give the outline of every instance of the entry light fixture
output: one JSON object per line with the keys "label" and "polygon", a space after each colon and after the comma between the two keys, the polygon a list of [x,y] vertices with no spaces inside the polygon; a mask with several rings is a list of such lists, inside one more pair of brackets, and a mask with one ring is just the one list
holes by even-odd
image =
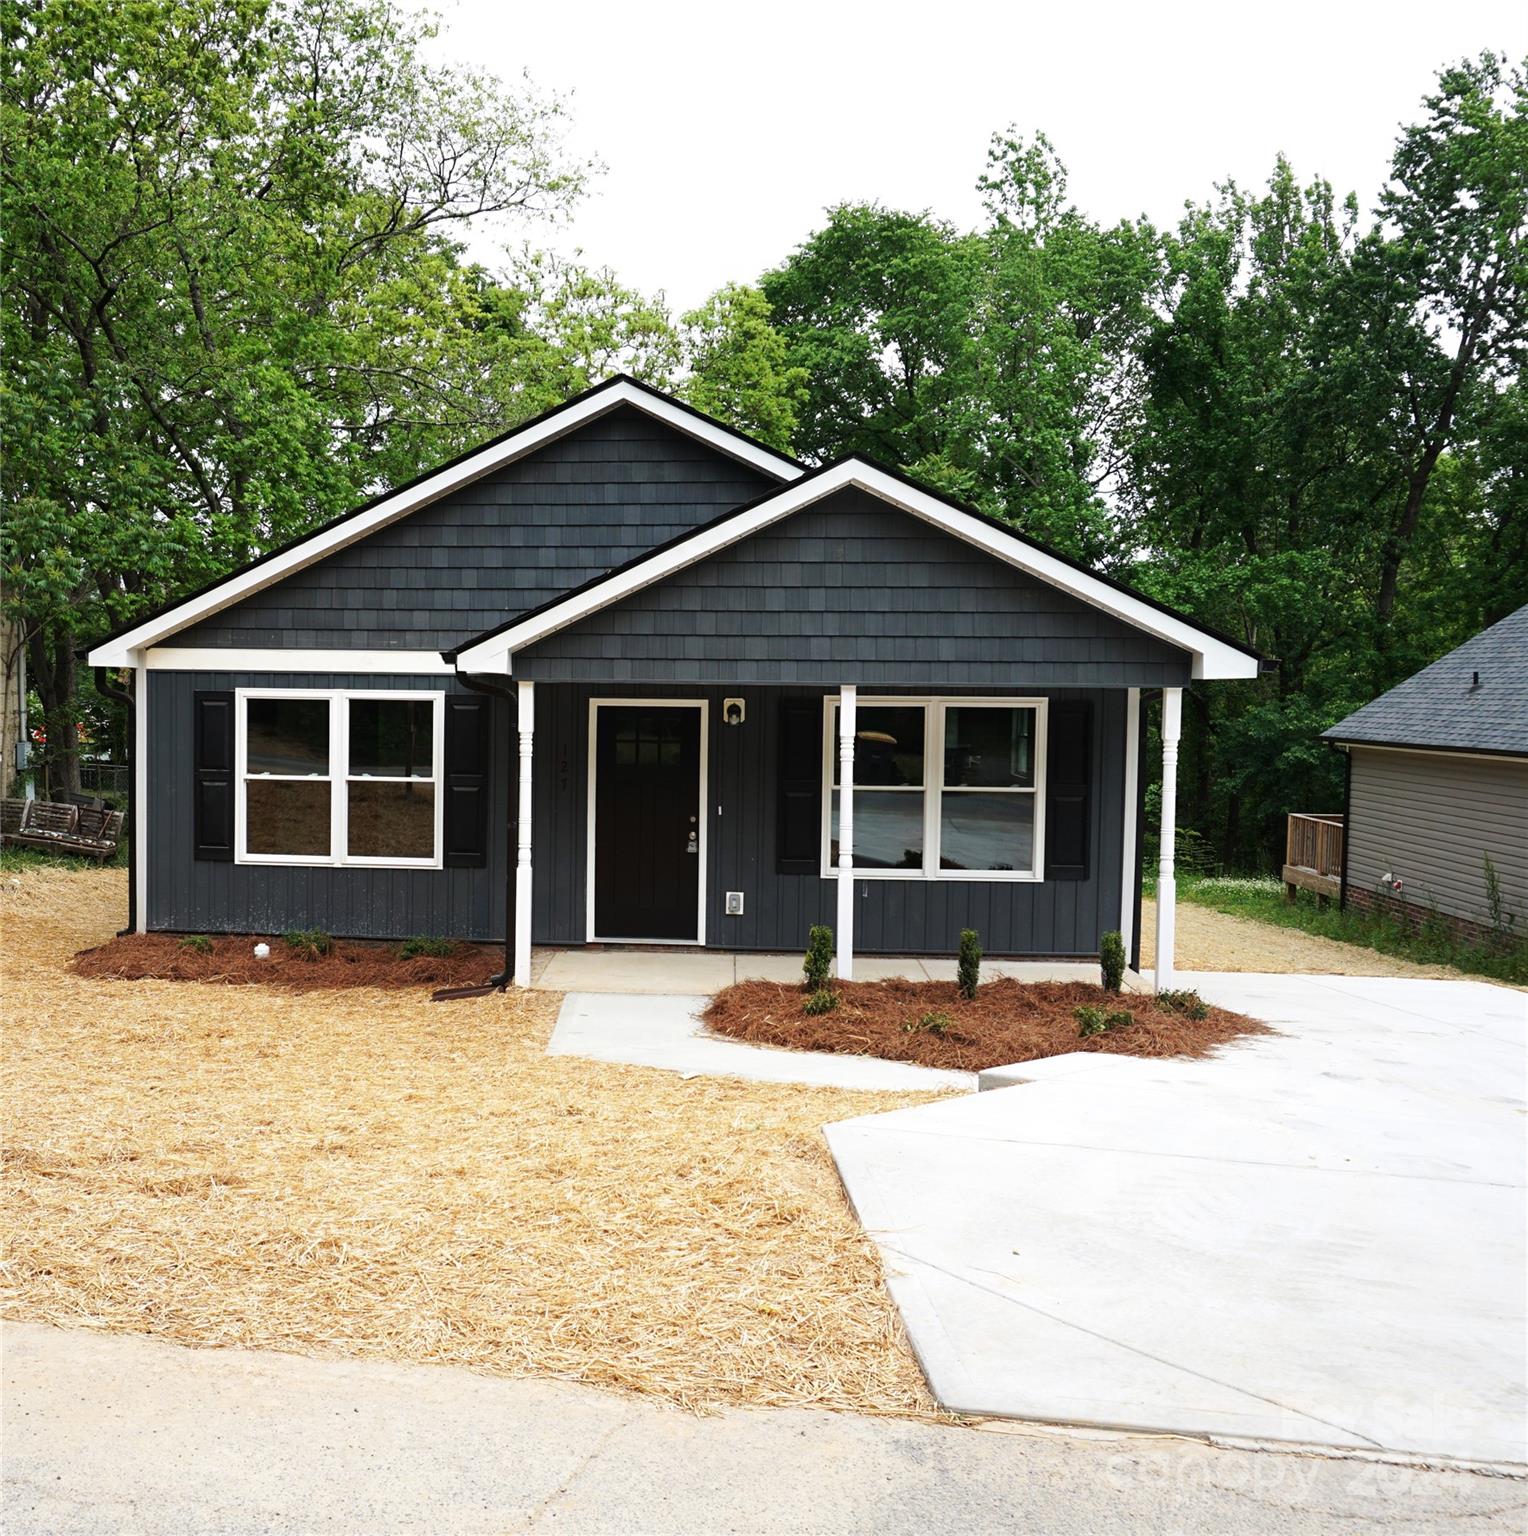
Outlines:
{"label": "entry light fixture", "polygon": [[743,699],[734,697],[725,699],[723,703],[723,719],[725,724],[729,726],[740,726],[745,721],[745,704]]}

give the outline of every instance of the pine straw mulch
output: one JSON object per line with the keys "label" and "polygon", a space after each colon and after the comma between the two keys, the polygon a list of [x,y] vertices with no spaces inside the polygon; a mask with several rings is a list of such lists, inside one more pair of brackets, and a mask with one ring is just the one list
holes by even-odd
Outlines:
{"label": "pine straw mulch", "polygon": [[253,954],[260,935],[212,937],[208,951],[188,946],[182,938],[166,934],[122,935],[76,954],[69,967],[78,975],[101,980],[158,980],[272,986],[301,991],[363,986],[377,988],[461,986],[483,982],[503,969],[503,948],[457,942],[449,955],[400,957],[399,944],[336,939],[326,954],[305,953],[286,943],[280,935],[264,937],[271,953],[263,961]]}
{"label": "pine straw mulch", "polygon": [[[1147,1057],[1203,1057],[1237,1036],[1272,1033],[1266,1024],[1211,1006],[1202,1021],[1159,1007],[1149,995],[1106,993],[1100,986],[1077,982],[1024,982],[1002,977],[979,985],[975,999],[963,1001],[954,982],[896,980],[834,984],[841,1001],[832,1011],[811,1017],[802,1011],[807,995],[800,984],[756,980],[738,983],[717,993],[702,1018],[711,1031],[754,1043],[796,1049],[877,1056],[938,1068],[973,1071],[1077,1051],[1096,1051]],[[1081,1005],[1130,1010],[1134,1023],[1082,1039],[1073,1010]],[[927,1014],[942,1014],[949,1021],[943,1032],[915,1027]]]}
{"label": "pine straw mulch", "polygon": [[929,1094],[865,1093],[679,1076],[543,1054],[559,998],[545,993],[430,1004],[427,991],[216,989],[145,980],[130,987],[71,975],[67,957],[119,927],[126,902],[123,872],[44,869],[0,882],[6,1130],[0,1307],[13,1317],[211,1345],[464,1365],[495,1374],[552,1376],[650,1393],[679,1405],[813,1405],[880,1414],[923,1415],[936,1411],[884,1290],[878,1255],[846,1205],[820,1131],[824,1122],[926,1100]]}

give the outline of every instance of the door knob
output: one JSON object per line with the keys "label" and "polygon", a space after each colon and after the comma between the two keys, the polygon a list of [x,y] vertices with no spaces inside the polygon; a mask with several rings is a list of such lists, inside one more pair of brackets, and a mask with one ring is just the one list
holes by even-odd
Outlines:
{"label": "door knob", "polygon": [[698,854],[698,833],[692,830],[688,836],[687,849],[687,853],[692,854]]}

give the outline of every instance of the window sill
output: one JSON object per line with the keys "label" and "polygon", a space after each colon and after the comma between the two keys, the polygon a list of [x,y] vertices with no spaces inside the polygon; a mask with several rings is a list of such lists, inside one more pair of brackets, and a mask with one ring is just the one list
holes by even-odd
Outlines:
{"label": "window sill", "polygon": [[[849,872],[853,880],[885,880],[918,881],[926,883],[1044,883],[1043,874],[1005,871],[940,871],[932,874],[921,870],[856,870]],[[834,868],[821,870],[821,878],[831,880],[838,878],[839,871]]]}
{"label": "window sill", "polygon": [[267,855],[237,855],[233,861],[237,866],[327,869],[360,869],[439,870],[444,867],[442,860],[374,858],[355,857],[339,859],[315,857]]}

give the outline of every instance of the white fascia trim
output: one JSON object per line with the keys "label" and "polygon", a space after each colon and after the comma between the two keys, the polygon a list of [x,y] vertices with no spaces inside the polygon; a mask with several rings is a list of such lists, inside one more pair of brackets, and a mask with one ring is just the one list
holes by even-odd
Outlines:
{"label": "white fascia trim", "polygon": [[456,669],[436,651],[330,650],[155,647],[142,654],[149,671],[288,673],[359,673],[405,675],[454,675]]}
{"label": "white fascia trim", "polygon": [[593,419],[625,404],[739,461],[782,480],[793,480],[805,473],[800,466],[670,402],[622,380],[552,414],[386,498],[360,515],[346,518],[283,553],[232,576],[214,588],[152,618],[87,654],[90,666],[119,667],[133,664],[132,654],[303,569],[490,472],[527,455]]}
{"label": "white fascia trim", "polygon": [[1144,632],[1191,654],[1193,678],[1252,678],[1258,674],[1257,658],[1026,542],[866,464],[851,460],[784,490],[746,512],[722,521],[503,632],[457,652],[456,665],[461,672],[509,674],[514,652],[701,560],[809,505],[849,487],[860,488]]}

